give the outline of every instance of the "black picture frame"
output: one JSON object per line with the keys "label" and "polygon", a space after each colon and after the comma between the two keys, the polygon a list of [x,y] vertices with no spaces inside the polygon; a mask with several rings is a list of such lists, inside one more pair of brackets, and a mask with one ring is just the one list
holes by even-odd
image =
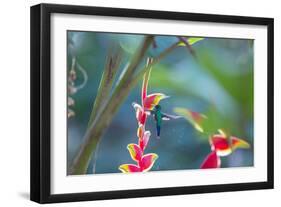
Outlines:
{"label": "black picture frame", "polygon": [[[273,58],[274,46],[274,19],[268,18],[220,15],[173,12],[161,11],[143,10],[112,8],[81,6],[46,4],[40,4],[31,7],[31,55],[30,59],[31,65],[31,146],[30,158],[31,160],[30,189],[30,200],[42,203],[64,202],[93,200],[127,198],[153,196],[188,194],[217,192],[230,191],[264,189],[271,189],[274,185],[274,159],[273,134],[274,108],[273,104],[274,86]],[[211,22],[256,25],[262,25],[267,26],[267,46],[267,67],[268,79],[267,90],[268,94],[267,101],[268,105],[267,112],[268,112],[267,123],[268,130],[267,139],[267,181],[263,182],[255,182],[231,184],[178,187],[114,191],[77,193],[71,194],[50,194],[50,172],[51,168],[50,155],[51,145],[50,141],[51,119],[51,86],[50,55],[51,51],[50,38],[51,27],[50,16],[54,13],[60,13],[122,17],[145,18],[169,20],[176,20],[200,22]]]}

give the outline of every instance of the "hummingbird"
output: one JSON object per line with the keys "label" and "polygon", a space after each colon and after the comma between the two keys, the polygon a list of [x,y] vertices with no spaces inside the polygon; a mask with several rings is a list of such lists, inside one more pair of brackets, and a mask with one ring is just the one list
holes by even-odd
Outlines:
{"label": "hummingbird", "polygon": [[170,115],[162,112],[161,110],[161,106],[160,105],[156,105],[150,112],[154,117],[154,119],[156,123],[157,137],[160,138],[160,132],[162,124],[162,120],[166,120],[175,119],[181,118],[181,116]]}

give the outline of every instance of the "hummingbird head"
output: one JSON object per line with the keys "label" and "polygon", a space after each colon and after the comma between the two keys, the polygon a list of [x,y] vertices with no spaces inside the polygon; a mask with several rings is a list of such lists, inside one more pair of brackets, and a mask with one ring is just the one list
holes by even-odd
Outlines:
{"label": "hummingbird head", "polygon": [[157,110],[161,110],[161,106],[160,105],[156,105],[155,108]]}

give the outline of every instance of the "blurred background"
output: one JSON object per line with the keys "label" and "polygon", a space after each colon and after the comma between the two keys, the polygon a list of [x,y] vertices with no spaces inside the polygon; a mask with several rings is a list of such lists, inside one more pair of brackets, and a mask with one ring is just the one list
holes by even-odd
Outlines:
{"label": "blurred background", "polygon": [[[240,167],[253,165],[253,97],[253,40],[216,38],[205,38],[191,46],[197,55],[195,59],[186,47],[180,46],[153,67],[148,87],[148,93],[161,92],[171,97],[161,101],[162,111],[166,113],[173,114],[174,107],[182,107],[204,114],[209,117],[208,128],[222,128],[232,135],[246,140],[252,147],[246,150],[238,150],[226,157],[222,157],[222,167]],[[67,46],[68,74],[71,69],[72,61],[74,57],[80,68],[77,72],[75,84],[84,86],[71,96],[75,104],[70,108],[76,114],[68,119],[68,145],[67,149],[68,168],[78,151],[87,127],[91,111],[109,50],[115,45],[119,45],[124,52],[121,66],[119,72],[120,73],[144,38],[144,35],[128,34],[120,34],[92,32],[67,31]],[[150,130],[152,134],[145,153],[152,152],[158,154],[159,157],[151,170],[170,170],[199,169],[204,159],[210,152],[210,147],[207,135],[198,133],[185,119],[163,121],[160,140],[156,138],[155,122],[150,116],[146,125],[146,130]],[[114,173],[121,172],[117,169],[121,164],[134,163],[130,156],[126,147],[130,143],[137,143],[138,139],[136,133],[138,127],[132,102],[137,102],[141,104],[140,94],[142,81],[140,81],[124,102],[101,140],[97,153],[95,173]],[[177,41],[177,37],[169,36],[156,36],[154,46],[149,49],[148,55],[154,57]],[[88,169],[89,174],[93,174],[93,159]]]}

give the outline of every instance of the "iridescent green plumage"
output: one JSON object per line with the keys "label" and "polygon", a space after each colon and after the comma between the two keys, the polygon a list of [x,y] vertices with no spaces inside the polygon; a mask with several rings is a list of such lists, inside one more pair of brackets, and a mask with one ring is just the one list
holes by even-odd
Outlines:
{"label": "iridescent green plumage", "polygon": [[154,119],[156,123],[157,136],[158,138],[160,137],[160,133],[162,125],[162,120],[167,120],[181,118],[181,116],[177,116],[171,115],[164,113],[161,111],[161,107],[160,105],[156,105],[153,109],[154,110],[150,111],[154,116]]}

